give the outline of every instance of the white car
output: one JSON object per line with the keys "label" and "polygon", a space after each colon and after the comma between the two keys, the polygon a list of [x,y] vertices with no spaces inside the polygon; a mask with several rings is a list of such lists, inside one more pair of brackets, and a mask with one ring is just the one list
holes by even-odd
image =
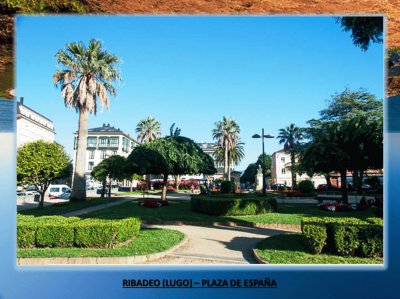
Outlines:
{"label": "white car", "polygon": [[62,194],[68,191],[69,191],[70,193],[71,189],[70,187],[66,185],[61,184],[59,185],[50,185],[48,189],[48,194],[50,198],[57,198]]}

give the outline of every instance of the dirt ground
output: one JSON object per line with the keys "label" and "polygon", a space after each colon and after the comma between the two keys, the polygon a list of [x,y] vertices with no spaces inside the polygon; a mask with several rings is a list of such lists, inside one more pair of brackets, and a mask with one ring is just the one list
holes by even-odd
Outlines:
{"label": "dirt ground", "polygon": [[92,10],[96,12],[116,14],[189,14],[233,14],[282,15],[308,15],[323,14],[327,15],[360,14],[372,14],[385,15],[388,21],[387,26],[387,47],[393,47],[400,46],[400,0],[360,0],[358,1],[350,0],[243,0],[138,0],[134,1],[130,0],[87,0]]}

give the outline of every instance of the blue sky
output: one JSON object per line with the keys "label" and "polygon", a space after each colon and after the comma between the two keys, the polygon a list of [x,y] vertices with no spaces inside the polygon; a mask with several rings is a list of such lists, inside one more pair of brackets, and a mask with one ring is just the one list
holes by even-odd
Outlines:
{"label": "blue sky", "polygon": [[[102,40],[104,49],[122,58],[120,66],[123,82],[116,84],[117,98],[110,98],[110,109],[89,118],[89,128],[108,123],[136,137],[134,130],[139,120],[151,115],[161,122],[164,135],[169,133],[169,128],[173,122],[182,129],[181,134],[199,142],[211,142],[214,123],[225,115],[234,118],[240,126],[242,140],[245,144],[245,157],[237,169],[244,170],[249,163],[255,162],[261,151],[261,141],[250,137],[255,133],[260,133],[262,127],[266,132],[277,136],[279,129],[294,123],[298,126],[305,126],[309,119],[318,117],[318,112],[326,107],[326,102],[334,93],[343,91],[347,87],[352,89],[365,88],[379,98],[383,98],[383,45],[373,44],[366,53],[354,46],[349,33],[343,32],[333,17],[285,17],[159,16],[18,16],[17,21],[17,40],[16,44],[17,68],[17,97],[25,97],[25,104],[54,121],[57,141],[65,146],[72,158],[73,132],[77,130],[78,116],[74,110],[64,106],[60,91],[53,86],[52,76],[58,67],[55,60],[55,53],[69,42],[80,41],[86,43],[93,38]],[[276,139],[268,139],[265,144],[267,153],[271,154],[282,147]]]}

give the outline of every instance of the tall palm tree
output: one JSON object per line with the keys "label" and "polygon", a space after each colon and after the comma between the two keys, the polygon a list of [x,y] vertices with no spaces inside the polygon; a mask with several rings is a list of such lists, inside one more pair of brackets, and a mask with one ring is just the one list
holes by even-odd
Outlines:
{"label": "tall palm tree", "polygon": [[232,149],[239,139],[240,128],[238,124],[232,119],[224,116],[222,121],[218,121],[215,123],[215,127],[212,131],[213,138],[217,140],[219,145],[224,151],[224,178],[230,181],[229,164],[229,150]]}
{"label": "tall palm tree", "polygon": [[[230,177],[231,173],[231,166],[234,165],[238,165],[243,158],[244,156],[244,143],[240,141],[240,138],[237,143],[232,146],[228,151],[228,177]],[[224,163],[224,159],[225,153],[224,147],[223,149],[219,144],[214,152],[214,156],[215,160],[218,164],[220,164]]]}
{"label": "tall palm tree", "polygon": [[74,108],[79,114],[77,144],[71,200],[86,200],[86,180],[85,176],[86,162],[86,155],[88,128],[88,117],[90,113],[96,114],[99,103],[101,111],[105,105],[108,110],[109,104],[109,94],[115,96],[116,91],[112,84],[117,81],[121,80],[118,69],[115,65],[119,62],[119,58],[103,50],[101,42],[97,40],[91,39],[87,48],[83,43],[73,42],[66,45],[65,49],[60,50],[55,54],[57,62],[62,68],[62,70],[57,70],[53,77],[56,87],[60,85],[63,99],[66,106]]}
{"label": "tall palm tree", "polygon": [[141,143],[144,143],[149,142],[155,139],[160,136],[161,136],[161,125],[159,121],[157,121],[152,117],[146,117],[148,118],[142,120],[137,124],[136,129],[136,133],[138,133],[138,138]]}
{"label": "tall palm tree", "polygon": [[181,132],[181,129],[178,127],[175,128],[175,123],[173,123],[170,128],[170,135],[168,136],[172,137],[176,137],[180,136]]}
{"label": "tall palm tree", "polygon": [[302,134],[302,130],[298,127],[291,123],[288,127],[280,129],[277,139],[279,139],[279,143],[284,145],[284,150],[290,153],[291,159],[291,170],[292,186],[293,190],[297,188],[296,179],[296,160],[295,162],[296,155],[299,149],[300,143],[299,141],[303,138]]}

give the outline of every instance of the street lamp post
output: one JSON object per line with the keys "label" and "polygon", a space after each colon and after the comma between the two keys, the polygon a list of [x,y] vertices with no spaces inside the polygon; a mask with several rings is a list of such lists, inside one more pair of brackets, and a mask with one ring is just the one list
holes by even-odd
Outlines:
{"label": "street lamp post", "polygon": [[[264,145],[264,138],[273,138],[275,137],[269,134],[264,135],[264,128],[262,128],[262,132],[261,137],[259,134],[255,134],[251,137],[254,138],[261,138],[262,140],[262,158],[264,159],[265,154]],[[265,167],[264,162],[266,161],[263,161],[262,174],[263,179],[262,186],[262,193],[265,197],[266,193],[265,178]]]}

